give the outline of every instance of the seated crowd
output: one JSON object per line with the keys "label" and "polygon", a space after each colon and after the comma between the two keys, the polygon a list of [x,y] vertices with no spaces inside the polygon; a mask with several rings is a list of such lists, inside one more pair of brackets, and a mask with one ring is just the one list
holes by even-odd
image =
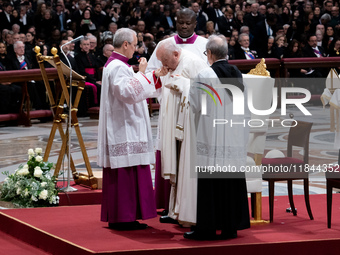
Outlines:
{"label": "seated crowd", "polygon": [[[137,71],[139,57],[150,57],[158,42],[176,33],[176,12],[183,7],[189,7],[197,14],[195,31],[199,36],[207,37],[213,34],[221,34],[225,36],[229,45],[228,59],[282,58],[340,56],[340,27],[339,2],[330,0],[279,0],[212,0],[208,1],[198,0],[185,1],[171,0],[150,1],[144,0],[123,0],[115,1],[93,0],[65,0],[51,1],[15,0],[10,2],[2,1],[0,5],[0,71],[11,70],[19,70],[39,68],[33,49],[37,44],[44,55],[51,55],[50,50],[53,46],[57,48],[81,35],[85,36],[79,43],[66,45],[63,49],[74,70],[86,77],[86,89],[80,107],[79,115],[86,115],[87,108],[100,105],[100,90],[101,70],[114,49],[112,45],[113,36],[119,27],[129,27],[137,32],[138,44],[135,54],[129,62]],[[0,84],[0,113],[17,112],[21,97],[21,89],[19,84]],[[49,109],[43,82],[28,82],[28,90],[34,109]],[[303,69],[299,70],[289,70],[292,77],[310,77],[324,75],[317,72]],[[63,54],[59,54],[64,63],[68,64]]]}

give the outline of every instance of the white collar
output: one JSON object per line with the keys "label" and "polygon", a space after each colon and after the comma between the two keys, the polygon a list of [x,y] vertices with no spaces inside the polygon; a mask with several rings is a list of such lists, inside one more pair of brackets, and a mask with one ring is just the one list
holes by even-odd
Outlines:
{"label": "white collar", "polygon": [[179,38],[185,42],[189,39],[195,35],[195,33],[192,34],[192,35],[186,38],[182,38],[182,37],[178,35]]}
{"label": "white collar", "polygon": [[242,46],[241,45],[241,49],[245,51],[250,51],[250,49],[249,48],[245,48]]}

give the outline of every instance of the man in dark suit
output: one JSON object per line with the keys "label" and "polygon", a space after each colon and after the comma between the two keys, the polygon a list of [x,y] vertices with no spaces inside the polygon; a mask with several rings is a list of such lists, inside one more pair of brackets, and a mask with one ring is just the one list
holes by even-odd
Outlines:
{"label": "man in dark suit", "polygon": [[303,49],[303,56],[306,57],[325,57],[327,56],[323,47],[319,46],[317,46],[317,39],[315,35],[313,34],[312,34],[308,36],[308,43]]}
{"label": "man in dark suit", "polygon": [[[322,58],[327,56],[324,49],[320,46],[317,46],[317,40],[316,35],[312,34],[307,37],[307,43],[305,47],[304,47],[302,51],[303,57],[313,57]],[[324,80],[316,79],[309,79],[308,86],[312,94],[322,94],[324,87]],[[307,71],[306,76],[308,78],[323,78],[327,77],[329,70],[328,68],[317,68],[311,69],[310,67]]]}
{"label": "man in dark suit", "polygon": [[258,55],[256,51],[249,48],[250,43],[249,40],[249,35],[245,33],[239,35],[239,42],[240,46],[235,48],[235,59],[253,59],[258,58]]}
{"label": "man in dark suit", "polygon": [[164,9],[164,15],[161,17],[160,24],[166,31],[176,31],[176,22],[173,16],[171,16],[170,9],[170,8],[167,4]]}
{"label": "man in dark suit", "polygon": [[219,29],[220,34],[222,34],[226,37],[230,37],[233,29],[236,28],[236,24],[233,18],[233,13],[232,9],[228,8],[226,8],[224,15],[218,18],[217,21],[217,22]]}
{"label": "man in dark suit", "polygon": [[216,23],[217,23],[218,16],[219,17],[223,16],[223,14],[221,10],[220,9],[221,4],[220,4],[219,0],[213,0],[213,7],[212,7],[204,8],[205,7],[206,7],[206,2],[203,6],[203,10],[204,11],[207,13],[209,20],[209,21],[213,21],[215,25],[215,30],[219,30],[219,29]]}
{"label": "man in dark suit", "polygon": [[63,5],[61,5],[63,4],[58,2],[56,6],[56,14],[58,22],[58,27],[60,31],[66,31],[68,29],[68,25],[67,21],[69,20],[69,14],[63,10],[65,9]]}
{"label": "man in dark suit", "polygon": [[202,32],[206,33],[206,22],[208,21],[208,17],[206,13],[203,12],[200,8],[199,4],[197,2],[193,2],[192,5],[192,9],[196,14],[196,18],[197,24],[195,30],[196,34],[198,30],[199,31],[204,31]]}
{"label": "man in dark suit", "polygon": [[260,55],[264,55],[267,49],[267,45],[268,37],[270,36],[274,36],[275,38],[276,32],[276,27],[277,19],[276,15],[272,13],[273,14],[267,14],[267,16],[265,20],[259,22],[255,27],[254,34],[254,38],[252,47],[258,51]]}
{"label": "man in dark suit", "polygon": [[[47,101],[46,100],[46,91],[44,83],[40,81],[29,81],[31,82],[27,82],[27,87],[30,98],[33,104],[33,108],[37,110],[42,109],[48,109],[49,105]],[[12,60],[10,69],[13,70],[25,70],[37,68],[37,67],[33,65],[33,62],[30,57],[26,54],[25,53],[25,45],[22,41],[18,41],[13,44],[15,55],[16,56],[11,59]]]}
{"label": "man in dark suit", "polygon": [[[22,94],[21,87],[18,85],[10,83],[2,83],[4,84],[0,84],[0,114],[13,113],[18,113],[22,96]],[[6,71],[6,67],[0,62],[0,72],[5,71]]]}
{"label": "man in dark suit", "polygon": [[79,8],[79,9],[74,12],[73,11],[72,18],[72,23],[73,21],[76,25],[76,35],[74,36],[79,36],[80,26],[84,10],[85,10],[87,6],[86,5],[86,0],[79,0],[78,4]]}
{"label": "man in dark suit", "polygon": [[256,24],[263,20],[264,20],[265,17],[258,12],[259,6],[259,4],[257,3],[253,3],[251,6],[251,11],[250,13],[245,15],[244,18],[244,25],[249,27],[250,33],[254,34],[254,31]]}
{"label": "man in dark suit", "polygon": [[0,13],[0,31],[4,30],[2,29],[7,29],[11,30],[14,23],[14,17],[12,14],[13,6],[11,3],[5,2],[2,7],[3,11],[3,12]]}

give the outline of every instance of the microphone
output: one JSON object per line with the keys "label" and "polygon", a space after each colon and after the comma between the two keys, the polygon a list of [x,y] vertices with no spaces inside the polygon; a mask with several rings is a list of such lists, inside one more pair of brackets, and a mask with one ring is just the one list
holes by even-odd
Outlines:
{"label": "microphone", "polygon": [[85,37],[82,35],[64,44],[60,47],[61,49],[66,45],[77,42],[78,41],[79,41]]}

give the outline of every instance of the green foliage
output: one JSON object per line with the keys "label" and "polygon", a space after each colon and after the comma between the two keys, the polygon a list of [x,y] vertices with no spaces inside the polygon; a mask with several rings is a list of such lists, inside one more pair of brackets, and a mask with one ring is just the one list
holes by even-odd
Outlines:
{"label": "green foliage", "polygon": [[15,205],[22,207],[31,207],[54,206],[59,203],[58,189],[56,185],[56,181],[55,177],[51,175],[50,170],[54,168],[53,163],[43,162],[42,155],[42,148],[37,148],[34,150],[29,148],[28,153],[29,156],[27,164],[18,166],[20,167],[12,174],[7,171],[1,173],[7,176],[5,180],[0,186],[0,199],[2,200],[11,202]]}

